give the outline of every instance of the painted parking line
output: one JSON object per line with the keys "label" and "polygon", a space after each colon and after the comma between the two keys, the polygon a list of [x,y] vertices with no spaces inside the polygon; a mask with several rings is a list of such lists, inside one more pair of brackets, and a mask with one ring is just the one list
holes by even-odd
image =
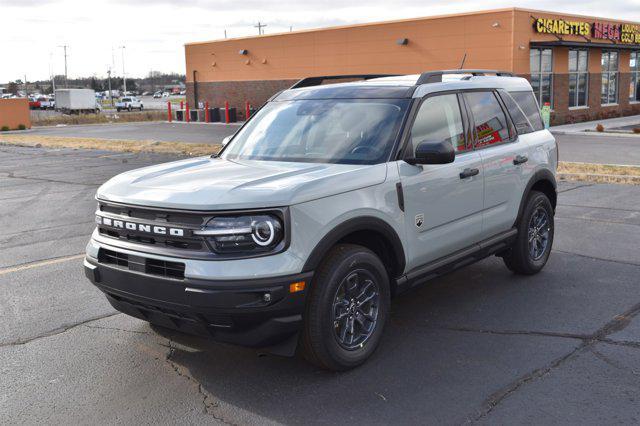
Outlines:
{"label": "painted parking line", "polygon": [[78,260],[84,258],[85,254],[79,254],[57,258],[34,262],[6,268],[0,268],[0,276],[7,274],[36,268],[65,262],[74,260]]}

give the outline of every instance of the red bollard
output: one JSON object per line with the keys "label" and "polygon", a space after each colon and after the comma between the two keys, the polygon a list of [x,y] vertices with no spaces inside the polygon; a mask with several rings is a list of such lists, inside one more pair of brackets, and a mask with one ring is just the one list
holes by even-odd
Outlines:
{"label": "red bollard", "polygon": [[208,101],[206,102],[205,103],[205,122],[209,123],[210,121],[210,114],[209,105]]}
{"label": "red bollard", "polygon": [[225,101],[225,123],[228,124],[230,123],[229,103],[228,101]]}
{"label": "red bollard", "polygon": [[172,118],[171,103],[170,101],[167,102],[168,112],[168,122],[170,123],[172,122]]}
{"label": "red bollard", "polygon": [[250,117],[250,105],[249,101],[246,101],[246,106],[245,104],[246,109],[245,114],[245,120],[248,120]]}
{"label": "red bollard", "polygon": [[185,112],[186,116],[186,122],[189,123],[190,121],[190,116],[189,105],[187,101],[186,104]]}

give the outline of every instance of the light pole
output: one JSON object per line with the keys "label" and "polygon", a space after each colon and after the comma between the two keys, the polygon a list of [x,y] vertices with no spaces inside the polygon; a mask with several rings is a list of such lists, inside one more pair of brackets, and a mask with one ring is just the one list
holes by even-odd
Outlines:
{"label": "light pole", "polygon": [[122,49],[122,61],[123,79],[124,89],[125,95],[127,91],[126,80],[125,67],[124,56],[124,52],[125,46],[120,46],[120,49]]}
{"label": "light pole", "polygon": [[111,69],[109,68],[107,72],[108,76],[108,84],[109,94],[109,98],[111,105],[112,109],[113,107],[113,101],[111,83]]}
{"label": "light pole", "polygon": [[64,65],[65,71],[65,88],[68,88],[67,66],[67,51],[68,45],[60,45],[62,46],[57,46],[63,48],[64,52],[64,61],[65,67]]}

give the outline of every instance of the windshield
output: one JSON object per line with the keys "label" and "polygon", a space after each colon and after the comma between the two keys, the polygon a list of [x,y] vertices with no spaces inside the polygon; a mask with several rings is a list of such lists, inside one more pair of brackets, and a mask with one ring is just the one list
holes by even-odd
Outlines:
{"label": "windshield", "polygon": [[330,100],[304,100],[268,103],[238,133],[223,154],[225,159],[242,159],[276,161],[339,163],[352,164],[377,164],[387,160],[400,128],[401,123],[410,102],[410,99],[334,99]]}

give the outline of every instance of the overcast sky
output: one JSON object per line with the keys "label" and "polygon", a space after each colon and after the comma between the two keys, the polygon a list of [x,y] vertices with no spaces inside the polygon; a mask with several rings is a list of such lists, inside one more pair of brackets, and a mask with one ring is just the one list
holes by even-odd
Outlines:
{"label": "overcast sky", "polygon": [[185,73],[183,43],[223,38],[225,28],[229,38],[257,34],[257,29],[253,27],[259,20],[266,23],[265,33],[303,29],[434,15],[514,6],[640,21],[640,0],[595,1],[587,0],[539,0],[525,1],[479,0],[474,2],[457,0],[378,0],[356,1],[334,0],[298,1],[288,0],[87,0],[0,0],[0,83],[26,77],[28,81],[47,78],[51,73],[64,74],[63,49],[57,46],[68,45],[68,72],[70,77],[87,76],[105,76],[108,68],[113,66],[115,75],[122,75],[122,46],[126,46],[124,53],[126,76],[144,76],[151,70]]}

